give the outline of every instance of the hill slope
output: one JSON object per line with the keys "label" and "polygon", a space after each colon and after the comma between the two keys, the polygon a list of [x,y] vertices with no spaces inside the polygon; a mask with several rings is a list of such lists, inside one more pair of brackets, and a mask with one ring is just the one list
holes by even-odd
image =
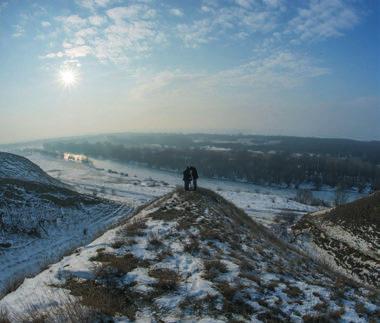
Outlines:
{"label": "hill slope", "polygon": [[380,287],[380,192],[376,192],[370,196],[332,209],[327,211],[319,212],[306,215],[293,227],[293,231],[296,236],[296,241],[314,256],[330,264],[337,269],[357,280],[372,286]]}
{"label": "hill slope", "polygon": [[40,183],[45,184],[53,185],[61,187],[65,187],[67,186],[45,173],[41,168],[26,158],[21,156],[9,153],[4,152],[0,152],[0,178],[5,179],[15,179]]}
{"label": "hill slope", "polygon": [[81,194],[70,189],[64,184],[46,174],[36,165],[24,158],[13,154],[0,153],[0,295],[26,275],[34,274],[49,263],[56,261],[66,252],[73,248],[90,242],[96,234],[105,229],[123,215],[128,214],[130,210],[128,206],[103,199]]}
{"label": "hill slope", "polygon": [[[97,317],[116,318],[123,321],[143,319],[171,322],[182,320],[212,322],[249,321],[294,321],[318,319],[364,322],[379,315],[377,308],[379,300],[376,295],[365,289],[358,289],[348,281],[325,270],[309,259],[290,249],[274,237],[262,226],[251,220],[244,212],[211,191],[185,192],[178,190],[157,200],[143,208],[124,224],[106,233],[92,243],[54,265],[34,278],[26,281],[17,291],[6,296],[0,303],[0,307],[8,309],[10,317],[53,316],[63,312],[66,321],[75,321],[75,316],[90,321]],[[51,309],[56,303],[63,311]]]}

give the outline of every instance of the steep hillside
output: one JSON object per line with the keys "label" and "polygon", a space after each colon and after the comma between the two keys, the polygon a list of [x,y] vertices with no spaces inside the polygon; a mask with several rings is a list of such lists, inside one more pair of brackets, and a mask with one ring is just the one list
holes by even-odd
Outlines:
{"label": "steep hillside", "polygon": [[9,153],[4,152],[0,152],[0,178],[15,179],[26,181],[31,181],[40,183],[53,185],[62,187],[64,184],[45,173],[40,167],[33,163],[28,159],[21,156]]}
{"label": "steep hillside", "polygon": [[63,254],[71,249],[89,242],[98,234],[102,232],[121,217],[129,213],[130,208],[126,205],[77,193],[45,173],[37,166],[25,158],[10,154],[0,153],[0,296],[13,288],[26,275],[34,274],[47,264],[57,261]]}
{"label": "steep hillside", "polygon": [[293,231],[296,237],[296,241],[316,258],[328,263],[338,270],[348,275],[357,280],[372,286],[380,287],[380,192],[376,192],[368,197],[326,211],[314,213],[305,216],[293,227]]}
{"label": "steep hillside", "polygon": [[139,319],[164,322],[188,321],[192,322],[271,321],[335,321],[339,320],[361,322],[374,321],[379,317],[377,293],[361,288],[319,266],[308,258],[294,251],[271,235],[264,227],[254,222],[242,211],[213,192],[202,189],[197,192],[185,192],[178,190],[163,197],[144,207],[122,225],[109,231],[89,245],[80,249],[32,279],[26,280],[20,288],[0,301],[0,308],[7,309],[9,318],[26,319],[43,317],[48,320],[58,316],[65,321],[75,322],[78,317],[87,322],[103,319],[127,322]]}

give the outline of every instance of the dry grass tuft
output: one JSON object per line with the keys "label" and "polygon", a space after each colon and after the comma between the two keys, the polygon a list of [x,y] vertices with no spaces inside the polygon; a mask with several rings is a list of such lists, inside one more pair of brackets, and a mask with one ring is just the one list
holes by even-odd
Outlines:
{"label": "dry grass tuft", "polygon": [[227,273],[228,271],[226,266],[224,263],[217,259],[213,260],[204,262],[205,271],[204,278],[211,281],[215,280],[221,273]]}
{"label": "dry grass tuft", "polygon": [[184,246],[184,252],[186,252],[192,255],[197,254],[200,252],[200,247],[198,239],[196,236],[191,236],[189,240]]}
{"label": "dry grass tuft", "polygon": [[158,262],[159,261],[160,262],[169,257],[173,256],[173,254],[170,248],[168,247],[166,247],[162,249],[158,254],[156,258]]}
{"label": "dry grass tuft", "polygon": [[177,272],[167,268],[156,268],[158,269],[153,269],[149,271],[149,275],[157,279],[158,280],[155,284],[156,290],[157,293],[161,294],[167,292],[171,292],[176,290],[179,284],[180,278],[179,274]]}
{"label": "dry grass tuft", "polygon": [[149,245],[155,249],[157,249],[162,246],[163,246],[163,243],[161,237],[156,233],[151,233],[148,238],[148,241]]}
{"label": "dry grass tuft", "polygon": [[143,219],[137,219],[128,224],[120,229],[119,234],[125,236],[140,236],[144,234],[144,232],[143,231],[148,227]]}
{"label": "dry grass tuft", "polygon": [[[134,320],[137,307],[134,302],[134,295],[127,290],[118,288],[110,284],[104,285],[91,281],[69,279],[64,286],[66,288],[70,290],[72,295],[80,297],[82,304],[87,307],[92,308],[106,316],[125,315],[131,320]],[[82,322],[80,320],[76,322]]]}
{"label": "dry grass tuft", "polygon": [[187,297],[181,302],[179,306],[183,315],[189,313],[194,314],[198,316],[202,316],[205,312],[209,316],[213,316],[217,317],[220,313],[220,310],[217,305],[218,303],[219,297],[215,295],[208,294],[202,298]]}
{"label": "dry grass tuft", "polygon": [[225,241],[225,237],[224,239],[223,234],[220,230],[205,225],[200,228],[201,229],[200,234],[200,238],[204,240],[217,240],[223,242]]}
{"label": "dry grass tuft", "polygon": [[254,309],[243,299],[242,288],[241,284],[235,284],[235,286],[231,285],[227,282],[223,282],[216,285],[219,291],[223,296],[223,310],[228,318],[232,319],[234,315],[240,315],[247,319],[249,319],[254,312]]}
{"label": "dry grass tuft", "polygon": [[280,281],[278,280],[271,280],[269,284],[265,286],[265,287],[271,291],[275,291],[276,287],[279,285]]}
{"label": "dry grass tuft", "polygon": [[136,258],[133,254],[129,253],[123,256],[117,256],[113,254],[105,253],[101,252],[96,256],[90,258],[91,261],[101,262],[103,265],[96,267],[95,273],[100,277],[109,273],[112,272],[117,276],[123,275],[133,270],[138,267],[145,267],[149,266],[149,262]]}
{"label": "dry grass tuft", "polygon": [[336,311],[335,311],[327,313],[327,314],[316,315],[312,315],[308,314],[303,316],[302,318],[303,322],[308,323],[315,323],[334,322],[338,322],[343,314],[344,312],[345,311],[341,309]]}
{"label": "dry grass tuft", "polygon": [[295,297],[293,298],[299,297],[303,295],[303,293],[298,287],[294,286],[289,286],[283,291],[290,297]]}
{"label": "dry grass tuft", "polygon": [[29,305],[25,306],[25,311],[21,314],[14,313],[3,316],[0,311],[0,323],[17,322],[45,323],[50,322],[63,322],[74,323],[78,322],[89,323],[93,322],[104,321],[102,315],[94,309],[82,305],[78,300],[71,297],[67,297],[66,295],[61,295],[61,304],[53,304],[49,307],[41,309],[39,305]]}
{"label": "dry grass tuft", "polygon": [[13,278],[6,283],[3,290],[1,291],[0,295],[0,299],[7,295],[8,294],[14,291],[24,282],[24,278]]}
{"label": "dry grass tuft", "polygon": [[0,309],[0,323],[11,323],[10,319],[9,318],[8,311],[7,311],[4,309]]}
{"label": "dry grass tuft", "polygon": [[125,245],[125,241],[121,240],[118,240],[114,242],[111,245],[111,247],[114,249],[119,249]]}
{"label": "dry grass tuft", "polygon": [[177,220],[179,217],[179,211],[173,209],[170,209],[166,210],[160,210],[149,215],[154,219],[157,220],[161,220],[169,222]]}

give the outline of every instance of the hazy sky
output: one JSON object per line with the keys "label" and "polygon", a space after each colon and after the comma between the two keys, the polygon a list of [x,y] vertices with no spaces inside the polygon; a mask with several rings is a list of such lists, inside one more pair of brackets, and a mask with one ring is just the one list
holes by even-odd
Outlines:
{"label": "hazy sky", "polygon": [[235,132],[371,139],[380,139],[380,1],[348,0],[201,0],[165,1],[143,0],[126,1],[116,0],[14,0],[0,1],[0,142],[11,142],[20,140],[92,133],[131,131],[182,131]]}

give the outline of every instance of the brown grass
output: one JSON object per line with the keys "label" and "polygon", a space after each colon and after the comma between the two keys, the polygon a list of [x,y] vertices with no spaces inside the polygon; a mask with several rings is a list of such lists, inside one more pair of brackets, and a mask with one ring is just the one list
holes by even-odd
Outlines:
{"label": "brown grass", "polygon": [[225,238],[221,231],[219,230],[206,225],[202,225],[204,226],[200,227],[200,238],[204,240],[217,240],[223,242],[225,241]]}
{"label": "brown grass", "polygon": [[144,230],[148,227],[143,219],[138,219],[133,221],[132,221],[128,224],[120,229],[119,234],[125,236],[140,236],[144,234],[143,230]]}
{"label": "brown grass", "polygon": [[275,291],[276,287],[279,285],[279,281],[277,280],[272,280],[267,286],[266,284],[266,288],[270,290],[271,291]]}
{"label": "brown grass", "polygon": [[160,210],[150,214],[154,219],[161,220],[169,222],[177,220],[179,217],[179,213],[181,212],[173,209],[169,210]]}
{"label": "brown grass", "polygon": [[157,279],[157,283],[155,283],[156,293],[162,294],[162,293],[175,291],[177,288],[180,280],[180,276],[179,275],[176,271],[166,268],[156,268],[158,269],[153,269],[149,271],[149,275]]}
{"label": "brown grass", "polygon": [[82,305],[78,300],[70,298],[65,295],[61,295],[60,304],[51,304],[51,306],[42,310],[38,305],[26,305],[22,314],[14,313],[8,314],[4,311],[0,311],[0,323],[21,322],[25,323],[28,322],[35,323],[58,322],[63,322],[74,323],[78,322],[89,323],[97,321],[103,321],[100,313],[88,307]]}
{"label": "brown grass", "polygon": [[136,258],[133,254],[129,253],[123,256],[117,256],[113,254],[106,253],[100,252],[95,256],[90,258],[91,261],[101,262],[102,264],[101,266],[97,266],[95,272],[100,277],[112,271],[118,276],[123,275],[133,270],[138,267],[145,267],[149,266],[149,262]]}
{"label": "brown grass", "polygon": [[156,233],[151,233],[148,238],[148,242],[151,247],[155,249],[157,249],[162,246],[163,246],[163,243],[161,237]]}
{"label": "brown grass", "polygon": [[168,247],[166,247],[162,249],[160,253],[159,252],[156,258],[159,262],[160,262],[167,258],[168,257],[174,256],[173,255],[173,254],[170,248]]}
{"label": "brown grass", "polygon": [[218,296],[207,294],[204,298],[198,299],[200,298],[187,297],[181,302],[179,306],[183,314],[189,312],[194,314],[200,316],[206,313],[210,316],[216,316],[220,314],[220,310],[217,309]]}
{"label": "brown grass", "polygon": [[288,286],[284,291],[288,296],[296,298],[297,297],[299,297],[303,295],[303,293],[298,287],[294,286]]}
{"label": "brown grass", "polygon": [[69,289],[74,296],[80,297],[82,304],[87,307],[92,308],[105,315],[110,316],[114,316],[117,314],[126,315],[130,320],[134,320],[137,307],[134,302],[134,295],[125,289],[120,289],[110,284],[104,286],[93,281],[86,281],[73,279],[69,279],[64,286],[64,288]]}
{"label": "brown grass", "polygon": [[320,312],[325,312],[328,307],[328,305],[324,302],[323,302],[316,304],[313,308],[313,310]]}
{"label": "brown grass", "polygon": [[265,312],[257,315],[257,318],[261,321],[267,323],[276,323],[284,321],[282,320],[277,316],[275,315],[271,312]]}
{"label": "brown grass", "polygon": [[8,312],[4,309],[0,309],[0,323],[11,323],[11,322],[9,318]]}
{"label": "brown grass", "polygon": [[195,236],[190,236],[189,242],[187,242],[184,246],[184,251],[190,254],[195,255],[193,254],[197,254],[200,252],[200,248],[198,238]]}
{"label": "brown grass", "polygon": [[215,280],[221,273],[227,273],[228,271],[226,266],[224,263],[217,259],[213,260],[204,262],[204,266],[205,270],[204,278],[211,281]]}
{"label": "brown grass", "polygon": [[242,285],[236,284],[235,286],[231,285],[227,282],[223,282],[216,285],[219,291],[223,296],[223,310],[228,318],[232,319],[234,314],[237,315],[241,315],[246,319],[250,318],[254,311],[252,307],[243,299],[243,294],[241,293],[242,289]]}
{"label": "brown grass", "polygon": [[114,242],[111,245],[111,247],[114,249],[119,249],[125,245],[125,241],[121,240],[118,240]]}

